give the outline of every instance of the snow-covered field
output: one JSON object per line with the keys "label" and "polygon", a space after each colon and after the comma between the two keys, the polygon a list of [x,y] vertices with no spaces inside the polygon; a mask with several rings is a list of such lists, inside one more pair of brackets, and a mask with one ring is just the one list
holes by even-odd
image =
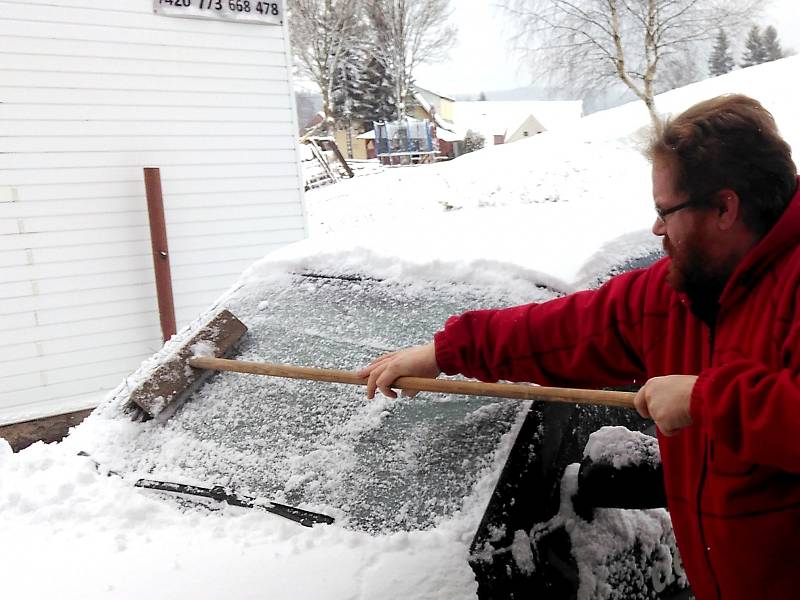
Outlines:
{"label": "snow-covered field", "polygon": [[[15,455],[0,439],[0,589],[4,595],[67,599],[130,598],[206,598],[335,599],[414,598],[474,599],[477,586],[467,560],[468,547],[513,437],[506,434],[467,492],[459,509],[424,530],[369,533],[338,525],[306,529],[261,511],[229,508],[218,512],[187,511],[132,486],[130,480],[102,474],[77,450],[130,439],[138,426],[94,415],[61,444],[37,444]],[[649,120],[643,106],[634,104],[592,115],[570,129],[550,132],[511,145],[494,147],[440,165],[392,169],[310,192],[306,200],[312,238],[269,256],[251,268],[229,294],[241,304],[249,300],[241,294],[280,269],[357,273],[411,285],[416,281],[466,281],[491,288],[524,290],[539,282],[564,292],[581,286],[612,265],[620,251],[628,257],[659,246],[648,233],[653,217],[648,165],[638,152]],[[773,112],[787,141],[800,148],[800,120],[796,108],[796,82],[800,56],[733,73],[661,95],[657,103],[663,112],[678,112],[696,101],[722,93],[741,92],[758,98]],[[587,598],[593,582],[586,581],[583,590]]]}

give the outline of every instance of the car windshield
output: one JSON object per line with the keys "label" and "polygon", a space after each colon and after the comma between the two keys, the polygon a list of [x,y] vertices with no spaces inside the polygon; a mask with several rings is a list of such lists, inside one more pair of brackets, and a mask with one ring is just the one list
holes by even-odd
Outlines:
{"label": "car windshield", "polygon": [[[233,487],[238,491],[286,503],[311,507],[333,514],[346,526],[367,531],[388,531],[427,528],[460,508],[482,474],[493,464],[503,437],[521,420],[523,403],[519,401],[435,394],[392,400],[379,395],[367,402],[363,387],[227,373],[216,374],[168,422],[133,423],[121,409],[127,396],[121,392],[92,418],[102,426],[86,428],[84,449],[105,467],[127,474],[180,482]],[[449,315],[476,308],[497,307],[552,298],[558,293],[531,283],[524,292],[503,294],[499,288],[463,284],[384,281],[369,278],[298,275],[249,283],[223,303],[249,327],[234,358],[349,370],[363,366],[384,352],[429,341]]]}

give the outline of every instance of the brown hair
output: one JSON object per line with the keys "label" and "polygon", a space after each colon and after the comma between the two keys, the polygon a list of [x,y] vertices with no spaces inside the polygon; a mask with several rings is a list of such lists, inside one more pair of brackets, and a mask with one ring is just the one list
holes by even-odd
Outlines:
{"label": "brown hair", "polygon": [[711,195],[724,188],[733,189],[740,197],[744,223],[758,235],[763,235],[774,225],[790,201],[797,187],[797,169],[791,157],[791,148],[780,136],[773,116],[756,100],[743,95],[731,94],[716,97],[696,104],[674,118],[666,121],[655,134],[646,152],[651,161],[657,158],[671,161],[676,169],[676,191],[687,193],[690,198],[711,203]]}

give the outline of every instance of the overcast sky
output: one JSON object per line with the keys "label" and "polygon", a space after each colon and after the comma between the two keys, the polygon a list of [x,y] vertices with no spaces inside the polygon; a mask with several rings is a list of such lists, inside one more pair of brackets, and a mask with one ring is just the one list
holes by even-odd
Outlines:
{"label": "overcast sky", "polygon": [[[453,12],[452,20],[459,30],[456,45],[450,53],[450,60],[440,64],[420,67],[417,73],[417,80],[420,85],[445,94],[474,93],[523,87],[532,84],[531,77],[518,57],[513,54],[507,41],[511,33],[510,28],[495,6],[496,0],[452,0]],[[800,53],[800,2],[796,0],[771,0],[758,24],[765,26],[772,24],[778,31],[778,38],[784,47],[790,47]]]}

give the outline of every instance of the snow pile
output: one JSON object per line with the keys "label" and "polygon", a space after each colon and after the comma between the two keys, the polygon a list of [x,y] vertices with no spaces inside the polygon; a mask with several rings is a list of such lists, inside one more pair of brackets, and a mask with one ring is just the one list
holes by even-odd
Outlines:
{"label": "snow pile", "polygon": [[[490,494],[500,462],[488,469],[461,511],[434,529],[393,533],[376,536],[335,526],[317,526],[310,530],[260,510],[246,510],[224,505],[214,512],[185,508],[153,492],[132,488],[133,481],[99,473],[91,459],[73,454],[74,446],[68,440],[60,444],[37,444],[15,455],[0,439],[0,540],[0,562],[3,566],[3,584],[9,593],[34,590],[35,597],[52,597],[67,600],[112,598],[127,599],[218,598],[295,600],[359,598],[451,599],[475,597],[476,585],[467,561],[467,549],[483,507],[472,499]],[[514,438],[508,434],[503,445],[507,446]]]}
{"label": "snow pile", "polygon": [[[580,582],[577,600],[646,600],[640,590],[649,587],[659,592],[676,582],[685,588],[686,577],[679,560],[673,560],[677,553],[668,512],[664,509],[640,510],[596,509],[591,524],[576,515],[572,506],[572,497],[577,493],[579,465],[573,464],[566,468],[562,482],[561,508],[558,515],[551,521],[534,529],[531,533],[532,540],[558,526],[564,526],[572,543],[572,552],[578,565]],[[631,560],[640,565],[640,569],[631,569]]]}
{"label": "snow pile", "polygon": [[[450,162],[416,168],[392,169],[378,175],[345,181],[307,194],[307,208],[311,237],[305,244],[275,253],[275,259],[301,252],[312,255],[350,250],[417,264],[429,264],[434,261],[468,265],[471,270],[482,271],[487,263],[508,263],[537,274],[538,278],[562,282],[562,287],[574,281],[586,261],[602,246],[622,234],[648,228],[652,223],[652,203],[648,201],[649,169],[644,157],[618,141],[577,143],[571,136],[546,133],[535,138],[466,155]],[[607,157],[598,164],[597,156]],[[553,262],[554,251],[560,258]]]}
{"label": "snow pile", "polygon": [[535,551],[539,541],[563,529],[569,536],[572,554],[578,567],[578,580],[577,600],[646,600],[652,597],[652,591],[659,593],[671,586],[686,587],[687,581],[675,544],[668,512],[664,509],[638,510],[608,509],[595,509],[592,522],[586,521],[576,514],[571,501],[578,491],[579,464],[575,463],[566,467],[561,484],[561,502],[559,511],[551,520],[536,525],[528,535],[521,531],[516,532],[512,552],[520,569],[526,572],[537,568],[537,560],[547,560],[548,556],[538,556]]}
{"label": "snow pile", "polygon": [[584,450],[584,458],[590,458],[593,462],[610,464],[616,469],[628,466],[636,466],[644,464],[656,466],[660,463],[660,454],[657,439],[639,432],[632,431],[622,426],[606,426],[591,434]]}

